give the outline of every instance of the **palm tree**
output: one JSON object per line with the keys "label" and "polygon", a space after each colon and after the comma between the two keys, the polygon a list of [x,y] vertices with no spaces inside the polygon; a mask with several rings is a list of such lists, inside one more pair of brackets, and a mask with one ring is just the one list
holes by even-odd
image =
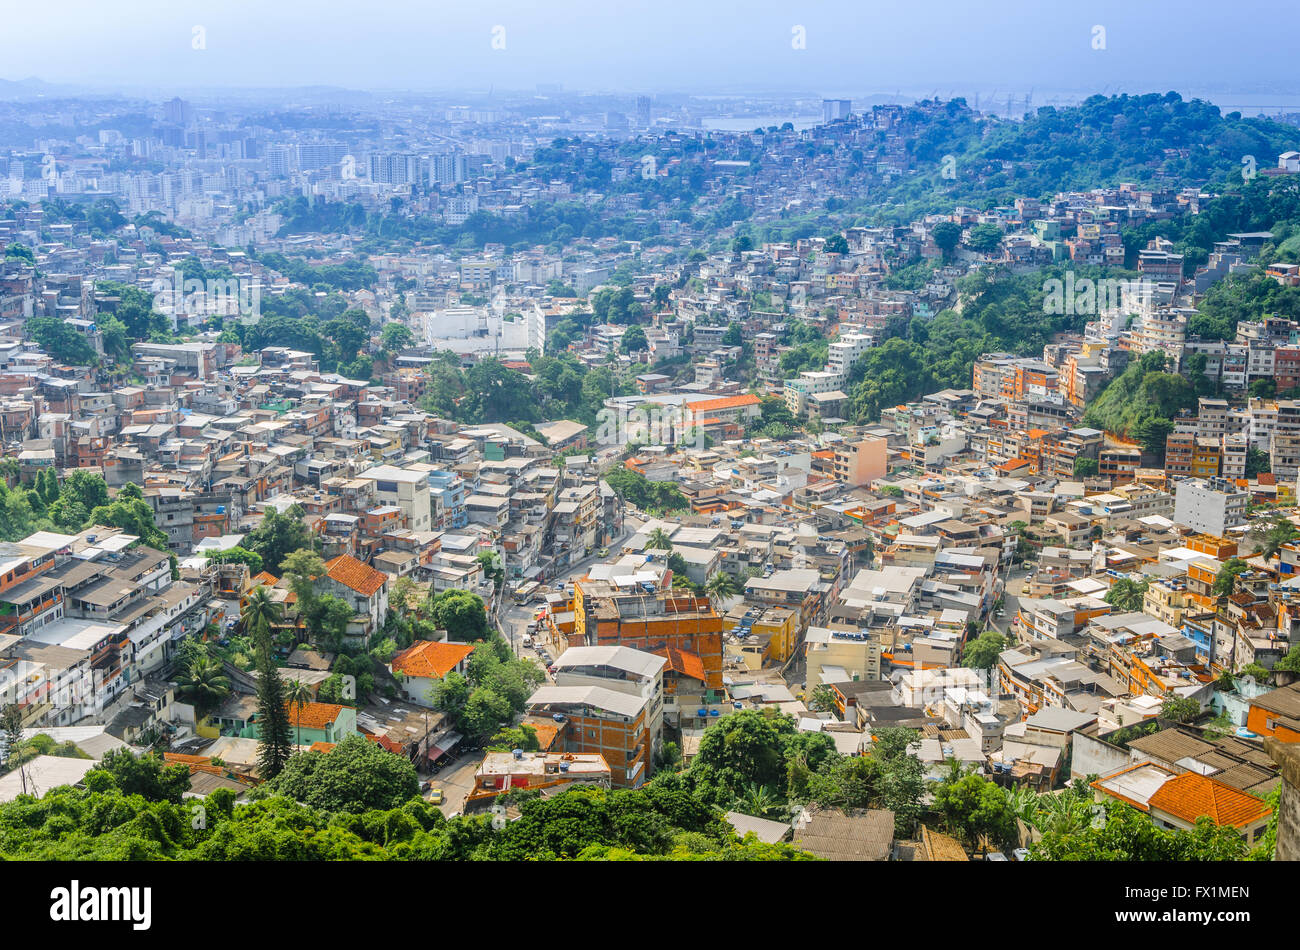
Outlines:
{"label": "palm tree", "polygon": [[1106,601],[1119,610],[1128,612],[1141,611],[1149,581],[1136,582],[1126,577],[1117,579],[1104,597]]}
{"label": "palm tree", "polygon": [[1031,789],[1025,786],[1015,786],[1005,790],[1012,809],[1021,823],[1032,829],[1038,830],[1040,810],[1040,796]]}
{"label": "palm tree", "polygon": [[652,549],[672,551],[672,543],[668,535],[662,527],[658,527],[649,534],[647,541],[647,548]]}
{"label": "palm tree", "polygon": [[272,599],[268,587],[260,585],[249,594],[241,619],[245,634],[252,637],[260,646],[264,642],[269,645],[271,624],[281,621],[283,613],[282,605]]}
{"label": "palm tree", "polygon": [[1281,546],[1296,540],[1298,532],[1294,524],[1288,519],[1284,517],[1278,517],[1276,521],[1264,532],[1261,553],[1266,561],[1271,559],[1279,553]]}
{"label": "palm tree", "polygon": [[780,808],[779,803],[774,793],[768,786],[751,783],[744,793],[735,799],[733,806],[738,812],[756,817],[763,817]]}
{"label": "palm tree", "polygon": [[223,699],[230,694],[231,686],[229,678],[224,675],[221,663],[211,656],[204,656],[196,659],[188,665],[179,680],[179,694],[195,706],[197,714],[201,717],[220,704]]}
{"label": "palm tree", "polygon": [[722,571],[717,571],[709,578],[705,585],[705,589],[711,598],[719,602],[740,593],[741,588],[737,581],[729,574]]}
{"label": "palm tree", "polygon": [[301,746],[301,713],[304,706],[312,700],[312,693],[306,683],[299,679],[286,680],[285,689],[285,699],[288,706],[296,709],[297,746]]}
{"label": "palm tree", "polygon": [[812,692],[808,704],[808,708],[813,711],[821,711],[832,712],[838,710],[834,692],[825,684],[819,684]]}

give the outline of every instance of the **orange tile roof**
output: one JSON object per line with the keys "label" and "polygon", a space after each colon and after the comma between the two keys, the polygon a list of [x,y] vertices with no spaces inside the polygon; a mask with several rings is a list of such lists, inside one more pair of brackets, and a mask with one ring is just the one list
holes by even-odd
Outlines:
{"label": "orange tile roof", "polygon": [[388,575],[366,565],[349,555],[341,555],[325,563],[326,573],[333,580],[367,597],[374,596],[388,579]]}
{"label": "orange tile roof", "polygon": [[541,751],[548,751],[561,731],[560,725],[551,720],[538,717],[527,717],[521,721],[521,725],[528,725],[536,731],[539,745]]}
{"label": "orange tile roof", "polygon": [[474,644],[426,641],[418,641],[394,656],[391,662],[392,669],[408,676],[441,679],[474,650]]}
{"label": "orange tile roof", "polygon": [[666,658],[668,662],[668,669],[702,682],[706,682],[706,673],[701,657],[695,653],[671,647],[668,647],[651,652],[655,655]]}
{"label": "orange tile roof", "polygon": [[251,582],[256,586],[264,585],[269,587],[273,587],[278,583],[278,579],[268,571],[263,571],[251,578]]}
{"label": "orange tile roof", "polygon": [[687,410],[692,414],[697,414],[701,412],[715,411],[754,405],[758,405],[762,402],[756,394],[744,394],[736,396],[709,399],[686,403]]}
{"label": "orange tile roof", "polygon": [[1208,816],[1218,825],[1245,826],[1271,814],[1272,809],[1259,799],[1224,783],[1193,772],[1188,772],[1164,782],[1148,800],[1148,806],[1192,823],[1202,816]]}
{"label": "orange tile roof", "polygon": [[311,701],[303,704],[286,703],[291,726],[295,728],[300,725],[307,728],[323,728],[337,720],[340,713],[345,707],[341,705]]}
{"label": "orange tile roof", "polygon": [[363,733],[367,739],[379,745],[383,748],[392,753],[399,754],[404,754],[402,747],[396,742],[386,735],[382,735],[369,733]]}
{"label": "orange tile roof", "polygon": [[309,748],[309,751],[316,752],[327,753],[335,749],[336,743],[325,742],[321,741],[314,741]]}

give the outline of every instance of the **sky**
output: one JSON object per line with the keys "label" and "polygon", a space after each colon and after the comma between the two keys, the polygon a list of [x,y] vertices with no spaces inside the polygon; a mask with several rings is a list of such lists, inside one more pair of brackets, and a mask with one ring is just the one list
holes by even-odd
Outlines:
{"label": "sky", "polygon": [[1031,90],[1144,91],[1227,89],[1285,95],[1300,88],[1294,77],[1295,25],[1286,5],[1260,0],[1077,0],[1068,4],[1052,0],[803,0],[796,2],[717,0],[561,0],[446,2],[439,0],[81,0],[5,1],[0,5],[0,77],[127,91],[245,87],[330,86],[371,90],[532,90],[538,83],[561,83],[566,89],[597,92],[782,93],[841,96],[921,90],[945,96],[981,87],[1022,96]]}

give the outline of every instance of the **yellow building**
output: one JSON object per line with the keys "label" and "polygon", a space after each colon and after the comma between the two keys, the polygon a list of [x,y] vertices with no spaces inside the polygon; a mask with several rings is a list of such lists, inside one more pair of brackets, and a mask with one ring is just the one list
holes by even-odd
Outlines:
{"label": "yellow building", "polygon": [[731,609],[722,619],[724,633],[739,635],[743,633],[748,639],[746,646],[758,651],[761,647],[761,656],[765,664],[777,664],[785,662],[793,653],[798,643],[799,629],[799,611],[785,607],[764,607],[743,603]]}

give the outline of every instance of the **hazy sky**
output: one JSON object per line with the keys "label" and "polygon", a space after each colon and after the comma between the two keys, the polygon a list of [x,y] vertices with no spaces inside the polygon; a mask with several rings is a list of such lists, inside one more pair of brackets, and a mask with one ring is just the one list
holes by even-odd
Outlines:
{"label": "hazy sky", "polygon": [[[1003,93],[1071,89],[1102,91],[1295,86],[1295,12],[1284,3],[1255,0],[1088,0],[1084,2],[945,0],[808,0],[798,3],[722,0],[535,0],[528,2],[409,0],[45,0],[36,3],[6,0],[0,8],[0,77],[123,88],[192,89],[200,87],[330,85],[361,89],[530,89],[541,81],[581,90],[727,92],[749,89],[848,95],[934,87],[940,95],[970,87],[1004,84]],[[1105,27],[1105,50],[1092,48],[1096,26]],[[794,27],[803,27],[807,48],[793,49]],[[502,27],[505,49],[493,49],[493,27]],[[202,27],[205,48],[196,49],[196,27]]]}

